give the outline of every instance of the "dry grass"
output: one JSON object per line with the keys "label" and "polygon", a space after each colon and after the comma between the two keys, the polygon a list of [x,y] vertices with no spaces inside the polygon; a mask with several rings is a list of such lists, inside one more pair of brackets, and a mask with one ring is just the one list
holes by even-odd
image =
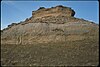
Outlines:
{"label": "dry grass", "polygon": [[7,44],[2,44],[1,47],[1,65],[4,66],[97,66],[99,62],[99,47],[98,42],[95,38],[94,40],[92,39],[90,40],[86,39],[88,40],[76,41],[71,41],[60,43],[62,42],[58,43],[54,43],[44,44],[43,43],[39,44],[31,44],[23,45]]}

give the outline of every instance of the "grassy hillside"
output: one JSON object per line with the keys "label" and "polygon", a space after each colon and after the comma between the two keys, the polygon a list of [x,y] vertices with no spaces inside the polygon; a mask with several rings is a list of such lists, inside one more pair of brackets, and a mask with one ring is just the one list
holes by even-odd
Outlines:
{"label": "grassy hillside", "polygon": [[99,58],[98,54],[99,56],[98,37],[96,40],[96,37],[94,38],[83,40],[70,41],[59,43],[60,42],[56,43],[47,43],[43,44],[43,43],[38,44],[40,43],[30,44],[24,45],[18,44],[20,45],[10,44],[2,44],[1,47],[1,65],[4,66],[61,66],[59,65],[64,66],[97,66],[99,62]]}

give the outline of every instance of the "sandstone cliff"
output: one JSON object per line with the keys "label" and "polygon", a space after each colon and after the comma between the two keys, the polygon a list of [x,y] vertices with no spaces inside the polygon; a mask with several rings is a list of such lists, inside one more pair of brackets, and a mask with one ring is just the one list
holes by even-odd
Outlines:
{"label": "sandstone cliff", "polygon": [[32,11],[32,17],[28,18],[24,21],[22,21],[18,23],[13,23],[6,28],[1,31],[1,65],[4,66],[44,66],[84,66],[90,66],[88,67],[94,66],[98,66],[99,64],[99,38],[99,26],[93,22],[88,21],[83,19],[76,18],[74,17],[75,13],[75,12],[73,9],[59,5],[55,7],[49,8],[40,7],[38,10],[34,11]]}
{"label": "sandstone cliff", "polygon": [[[2,43],[17,44],[31,44],[35,42],[40,43],[58,42],[74,41],[78,40],[82,40],[87,39],[87,38],[92,36],[93,35],[98,35],[98,30],[99,26],[94,23],[83,19],[76,18],[74,17],[75,13],[76,12],[72,9],[68,7],[65,7],[60,5],[55,7],[49,8],[40,7],[38,10],[34,11],[32,11],[32,17],[26,19],[26,20],[19,23],[13,23],[10,25],[8,25],[8,28],[4,29],[1,34],[1,37]],[[88,37],[86,36],[84,35],[88,35]]]}

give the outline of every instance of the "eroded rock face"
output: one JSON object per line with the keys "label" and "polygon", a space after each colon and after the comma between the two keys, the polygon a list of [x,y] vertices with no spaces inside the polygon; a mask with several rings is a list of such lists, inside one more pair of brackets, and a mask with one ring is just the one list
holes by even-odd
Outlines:
{"label": "eroded rock face", "polygon": [[41,8],[36,11],[33,11],[32,13],[32,17],[37,18],[45,17],[50,16],[67,16],[68,17],[76,15],[75,14],[74,10],[70,9],[72,8],[66,7],[60,5],[55,7],[49,8]]}
{"label": "eroded rock face", "polygon": [[1,41],[4,45],[4,43],[15,44],[31,44],[36,42],[37,43],[41,43],[58,42],[65,42],[70,41],[83,40],[91,37],[92,36],[96,36],[94,37],[98,38],[98,27],[99,29],[98,25],[97,25],[93,23],[82,19],[76,18],[74,17],[75,13],[75,11],[70,8],[66,7],[59,5],[61,6],[58,6],[50,8],[43,8],[43,7],[37,10],[38,11],[33,11],[32,13],[32,17],[28,18],[24,21],[20,23],[16,24],[14,23],[8,26],[8,28],[4,29],[1,33]]}
{"label": "eroded rock face", "polygon": [[58,6],[50,8],[46,8],[42,7],[37,10],[32,12],[32,17],[28,18],[24,21],[22,21],[18,23],[13,23],[6,28],[1,31],[1,66],[34,66],[75,66],[98,66],[99,62],[99,26],[93,22],[88,21],[83,19],[76,18],[74,17],[75,11],[70,8],[66,7],[59,5],[61,6]]}

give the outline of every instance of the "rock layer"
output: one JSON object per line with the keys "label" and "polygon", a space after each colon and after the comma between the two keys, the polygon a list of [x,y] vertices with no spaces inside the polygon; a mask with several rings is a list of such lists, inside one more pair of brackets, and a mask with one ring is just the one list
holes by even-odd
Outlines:
{"label": "rock layer", "polygon": [[42,7],[37,10],[32,12],[32,17],[26,19],[26,20],[19,23],[13,23],[6,28],[1,31],[1,66],[34,66],[32,67],[39,66],[79,66],[90,66],[88,67],[94,66],[98,66],[99,62],[99,43],[98,45],[99,39],[99,27],[98,25],[94,23],[83,19],[75,18],[74,16],[75,12],[70,8],[62,6],[55,6],[57,7],[49,8],[44,8]]}
{"label": "rock layer", "polygon": [[[41,7],[41,8],[35,11],[32,11],[32,17],[28,18],[24,21],[19,23],[13,23],[10,25],[8,25],[8,28],[4,29],[1,34],[1,37],[2,43],[17,44],[31,44],[36,42],[37,43],[41,43],[58,42],[64,42],[71,41],[82,40],[86,39],[90,36],[92,35],[94,36],[95,34],[97,38],[98,36],[98,27],[99,29],[98,25],[92,22],[82,19],[76,18],[74,17],[75,13],[75,11],[68,7],[65,7],[60,5],[55,7],[49,8],[45,8]],[[88,37],[86,36],[84,35],[88,35]]]}

